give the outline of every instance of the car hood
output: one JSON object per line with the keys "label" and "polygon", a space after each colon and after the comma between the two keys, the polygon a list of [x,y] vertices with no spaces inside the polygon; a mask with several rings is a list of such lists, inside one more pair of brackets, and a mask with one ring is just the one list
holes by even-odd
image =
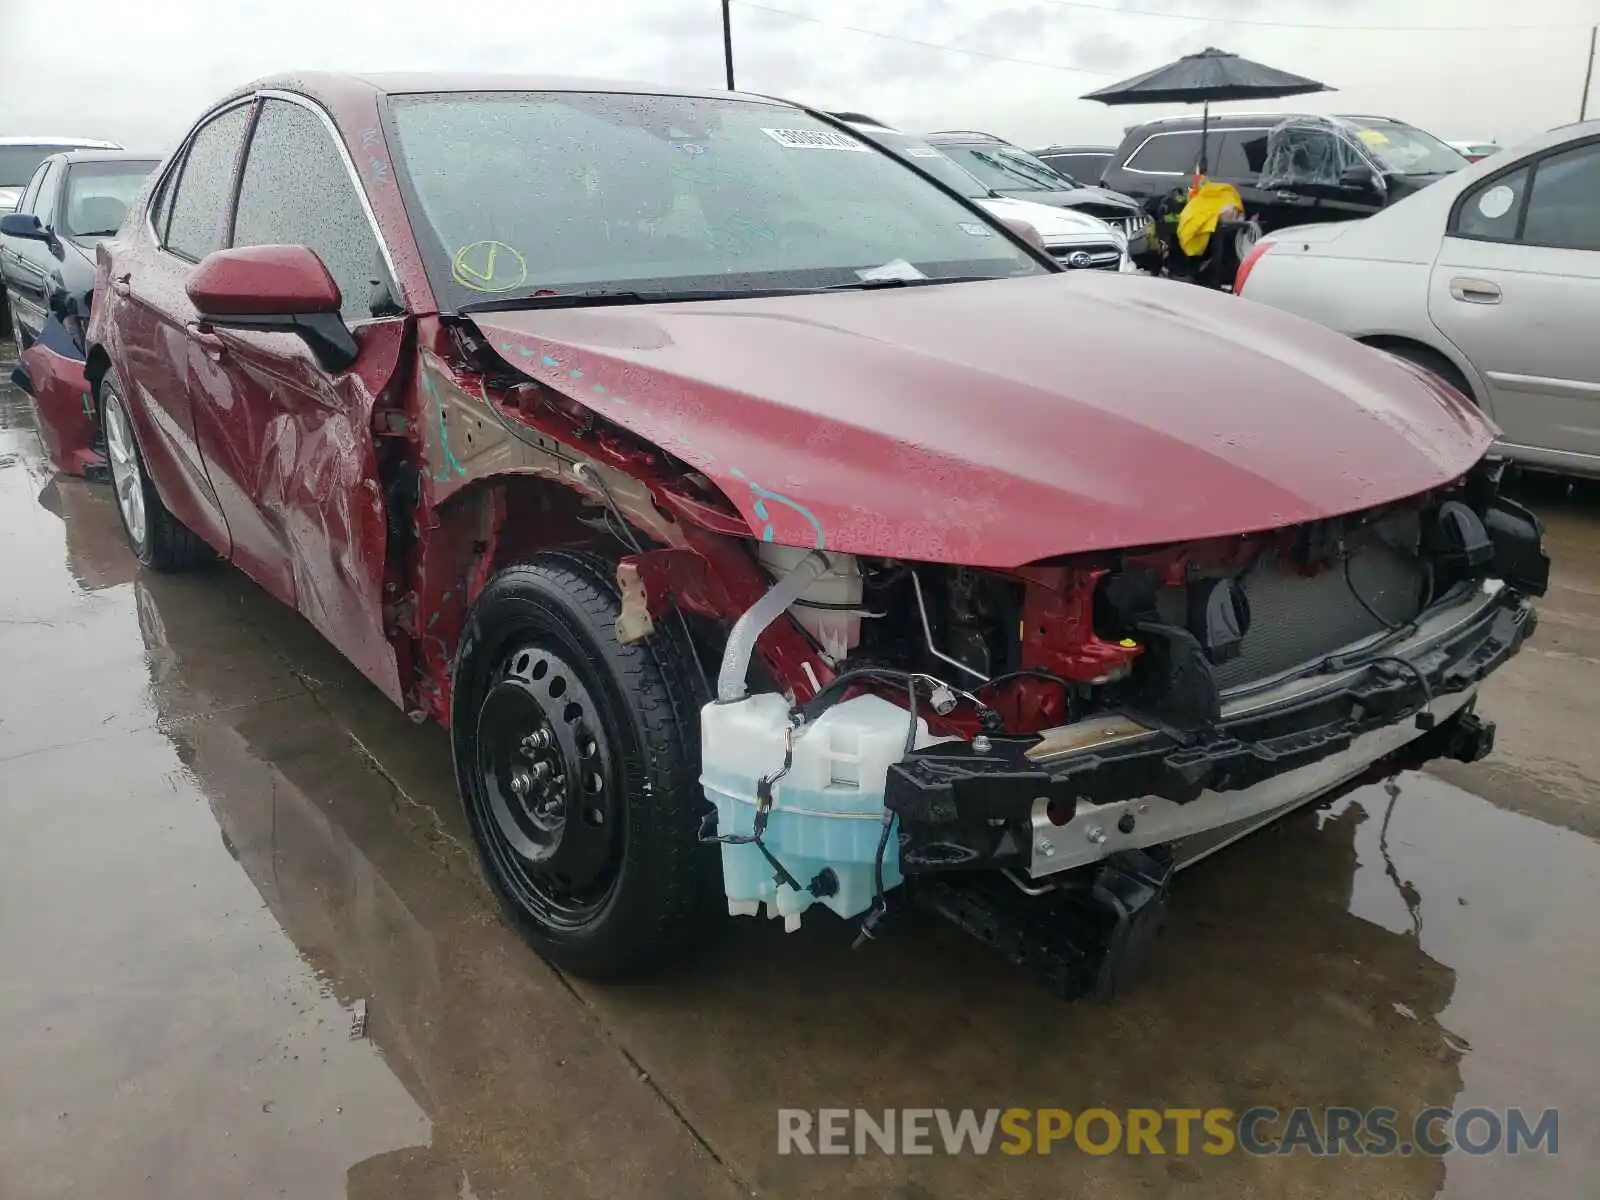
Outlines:
{"label": "car hood", "polygon": [[999,189],[1002,196],[1058,207],[1082,209],[1113,217],[1132,215],[1140,211],[1138,202],[1122,194],[1097,187],[1065,187],[1056,190]]}
{"label": "car hood", "polygon": [[1100,218],[1070,209],[1060,208],[1008,197],[994,197],[975,201],[996,217],[1020,219],[1032,225],[1047,242],[1074,239],[1108,241],[1125,241],[1122,234]]}
{"label": "car hood", "polygon": [[471,320],[508,363],[676,455],[717,483],[762,539],[871,555],[1005,568],[1067,553],[1174,542],[1274,528],[1367,508],[1427,490],[1463,474],[1489,446],[1494,430],[1465,400],[1422,373],[1308,321],[1189,285],[1103,272],[1072,272],[1009,280],[700,303],[473,314]]}

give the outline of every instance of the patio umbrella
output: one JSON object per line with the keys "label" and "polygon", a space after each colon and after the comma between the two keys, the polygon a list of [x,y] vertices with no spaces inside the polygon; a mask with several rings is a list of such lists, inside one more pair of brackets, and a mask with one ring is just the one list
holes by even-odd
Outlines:
{"label": "patio umbrella", "polygon": [[1334,90],[1324,83],[1267,66],[1215,48],[1206,49],[1118,83],[1094,91],[1081,98],[1112,105],[1171,103],[1199,103],[1203,104],[1199,172],[1206,172],[1206,138],[1210,102],[1250,99],[1267,99]]}

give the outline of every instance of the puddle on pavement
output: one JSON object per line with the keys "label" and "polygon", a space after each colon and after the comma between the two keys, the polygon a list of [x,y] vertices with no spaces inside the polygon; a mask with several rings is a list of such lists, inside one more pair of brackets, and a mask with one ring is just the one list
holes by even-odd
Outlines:
{"label": "puddle on pavement", "polygon": [[[1490,801],[1432,775],[1411,775],[1285,820],[1181,876],[1173,922],[1141,987],[1116,1006],[1060,1005],[963,936],[914,913],[897,914],[888,937],[857,953],[839,922],[813,922],[792,938],[764,923],[740,922],[684,969],[649,983],[606,989],[562,981],[516,941],[475,881],[462,839],[443,733],[411,726],[304,625],[229,570],[162,578],[132,569],[105,488],[51,477],[13,394],[1,404],[0,548],[13,571],[0,604],[0,793],[0,1076],[30,1084],[0,1090],[0,1145],[8,1197],[64,1194],[408,1197],[790,1195],[960,1197],[1091,1192],[1110,1198],[1194,1189],[1268,1195],[1570,1196],[1600,1171],[1592,1139],[1600,970],[1592,924],[1600,894],[1600,846],[1582,825],[1532,801],[1516,734]],[[1561,1108],[1560,1158],[1270,1160],[1142,1157],[791,1159],[776,1156],[776,1107],[1248,1107],[1256,1105]],[[1571,654],[1593,653],[1596,584],[1578,572],[1558,599]],[[1552,539],[1593,548],[1596,511],[1556,499]],[[1565,750],[1592,781],[1595,763],[1584,743]],[[351,1038],[351,1011],[366,1002],[365,1036]]]}

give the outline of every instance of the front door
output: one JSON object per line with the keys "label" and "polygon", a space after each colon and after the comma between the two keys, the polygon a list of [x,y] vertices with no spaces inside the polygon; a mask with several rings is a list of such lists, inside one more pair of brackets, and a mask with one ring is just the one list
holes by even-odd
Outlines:
{"label": "front door", "polygon": [[[13,302],[21,342],[26,344],[36,340],[49,316],[50,280],[57,270],[53,248],[46,242],[7,237],[0,242],[0,267]],[[29,186],[16,211],[20,214],[37,216],[47,228],[52,225],[55,203],[65,171],[61,160],[52,157],[40,166],[38,176]]]}
{"label": "front door", "polygon": [[[370,427],[373,402],[395,372],[406,330],[380,244],[344,155],[320,113],[300,102],[274,97],[264,99],[247,149],[233,224],[232,245],[304,245],[318,254],[341,289],[343,317],[355,334],[361,353],[351,369],[330,375],[294,334],[202,329],[193,341],[191,374],[197,434],[208,469],[226,495],[238,562],[295,604],[311,623],[378,685],[398,697],[395,658],[381,626],[386,517]],[[248,529],[254,544],[245,547],[241,529]]]}
{"label": "front door", "polygon": [[1467,191],[1456,203],[1430,280],[1429,313],[1434,323],[1471,361],[1488,386],[1490,407],[1507,443],[1534,451],[1518,456],[1560,465],[1560,456],[1600,456],[1600,360],[1593,343],[1600,326],[1600,138],[1552,150],[1498,172]]}

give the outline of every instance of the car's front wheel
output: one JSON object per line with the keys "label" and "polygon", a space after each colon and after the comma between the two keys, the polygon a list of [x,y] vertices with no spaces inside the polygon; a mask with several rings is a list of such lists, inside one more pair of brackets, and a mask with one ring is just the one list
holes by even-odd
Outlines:
{"label": "car's front wheel", "polygon": [[142,563],[158,570],[176,570],[215,558],[215,552],[167,510],[149,477],[115,373],[108,373],[100,388],[101,427],[119,516],[131,548]]}
{"label": "car's front wheel", "polygon": [[451,722],[456,776],[482,866],[496,895],[534,948],[560,966],[597,979],[638,974],[676,955],[698,923],[716,863],[715,852],[697,842],[703,798],[698,783],[698,697],[686,666],[691,650],[669,625],[646,642],[622,646],[615,635],[621,599],[606,563],[581,554],[549,553],[501,571],[488,582],[472,608],[455,660]]}

